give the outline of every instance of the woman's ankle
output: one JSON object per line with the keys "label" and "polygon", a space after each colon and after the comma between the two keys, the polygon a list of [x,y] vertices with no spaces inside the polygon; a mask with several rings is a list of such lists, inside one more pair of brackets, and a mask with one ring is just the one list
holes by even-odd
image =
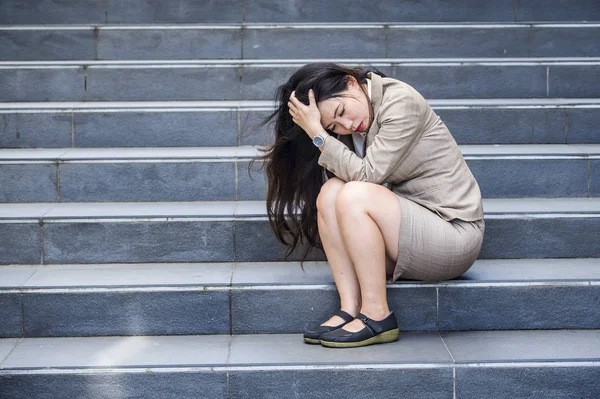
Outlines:
{"label": "woman's ankle", "polygon": [[386,306],[385,308],[363,308],[360,310],[360,314],[361,313],[368,317],[368,318],[376,321],[380,321],[384,319],[390,315],[391,313],[390,309]]}

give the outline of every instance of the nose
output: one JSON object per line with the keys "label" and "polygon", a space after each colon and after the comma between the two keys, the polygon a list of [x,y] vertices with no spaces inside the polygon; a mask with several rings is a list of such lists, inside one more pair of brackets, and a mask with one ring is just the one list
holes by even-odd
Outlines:
{"label": "nose", "polygon": [[344,121],[342,123],[343,127],[347,130],[352,130],[352,121],[348,119],[344,119]]}

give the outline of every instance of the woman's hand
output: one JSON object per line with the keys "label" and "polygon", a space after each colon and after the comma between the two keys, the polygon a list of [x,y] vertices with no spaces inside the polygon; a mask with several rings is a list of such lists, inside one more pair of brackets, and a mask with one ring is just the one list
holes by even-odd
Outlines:
{"label": "woman's hand", "polygon": [[294,123],[301,127],[310,137],[311,139],[315,136],[321,134],[324,130],[321,124],[321,115],[316,103],[313,90],[311,88],[308,93],[309,101],[308,107],[295,97],[295,91],[291,93],[290,100],[287,104]]}

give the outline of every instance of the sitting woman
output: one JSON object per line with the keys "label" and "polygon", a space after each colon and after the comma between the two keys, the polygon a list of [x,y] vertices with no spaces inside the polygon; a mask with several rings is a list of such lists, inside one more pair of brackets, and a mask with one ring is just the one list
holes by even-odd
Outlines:
{"label": "sitting woman", "polygon": [[358,68],[349,68],[330,63],[314,63],[300,68],[277,91],[278,108],[262,124],[275,118],[275,140],[264,156],[268,185],[267,208],[271,226],[279,240],[288,246],[287,256],[301,243],[306,243],[304,258],[312,247],[322,248],[326,255],[340,298],[341,310],[322,324],[304,332],[305,342],[332,347],[352,347],[396,341],[400,332],[396,318],[387,305],[386,284],[401,278],[435,281],[455,278],[469,269],[478,257],[484,234],[483,209],[479,187],[449,130],[419,93],[407,83]]}

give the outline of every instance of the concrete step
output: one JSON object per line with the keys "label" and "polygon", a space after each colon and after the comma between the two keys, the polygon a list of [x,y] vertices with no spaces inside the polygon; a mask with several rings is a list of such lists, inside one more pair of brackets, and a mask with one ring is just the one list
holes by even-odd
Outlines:
{"label": "concrete step", "polygon": [[[263,145],[272,141],[271,134],[265,127],[255,131],[257,124],[273,110],[273,101],[181,101],[167,102],[150,101],[144,102],[0,103],[0,112],[3,122],[0,126],[0,148],[61,147],[198,147],[250,145]],[[459,144],[565,144],[600,143],[596,128],[600,123],[600,99],[429,99],[429,103],[446,124]]]}
{"label": "concrete step", "polygon": [[[339,308],[339,300],[328,265],[324,262],[307,262],[302,269],[298,262],[270,263],[229,263],[90,264],[86,265],[0,266],[0,313],[4,321],[0,329],[0,337],[39,337],[141,335],[300,333],[312,325],[319,324]],[[480,260],[459,279],[435,283],[404,280],[388,285],[388,303],[395,312],[404,331],[511,330],[583,328],[600,328],[600,258],[586,259],[554,259]]]}
{"label": "concrete step", "polygon": [[[262,153],[257,147],[241,146],[237,147],[164,148],[46,149],[0,149],[0,182],[3,188],[0,194],[0,202],[89,202],[134,201],[201,201],[265,200],[267,191],[265,176],[258,163],[249,170],[251,160]],[[600,144],[581,145],[466,145],[461,147],[464,156],[479,184],[484,198],[555,197],[600,197]]]}
{"label": "concrete step", "polygon": [[597,39],[600,34],[600,23],[527,24],[523,23],[503,24],[403,24],[329,23],[294,24],[168,25],[117,25],[5,26],[0,28],[0,60],[138,60],[181,59],[249,59],[300,58],[334,58],[338,57],[367,58],[402,57],[406,58],[491,57],[600,57],[600,44]]}
{"label": "concrete step", "polygon": [[399,3],[392,0],[367,1],[362,0],[318,2],[314,0],[288,3],[275,3],[258,0],[230,0],[218,2],[199,2],[192,0],[179,0],[175,2],[151,2],[140,0],[130,0],[126,2],[115,0],[86,4],[73,0],[49,3],[43,0],[29,0],[26,7],[18,0],[4,0],[0,5],[0,24],[12,25],[19,24],[54,24],[157,23],[276,22],[347,22],[351,21],[374,22],[411,22],[520,21],[600,21],[600,11],[595,0],[582,0],[543,2],[533,0],[481,2],[474,0],[464,0],[451,4],[443,0],[428,0],[417,2]]}
{"label": "concrete step", "polygon": [[282,398],[288,393],[304,398],[336,397],[351,386],[355,397],[393,397],[402,392],[405,397],[446,399],[457,398],[575,398],[594,399],[600,395],[600,332],[596,330],[553,331],[454,332],[441,334],[433,333],[402,333],[398,342],[373,347],[341,350],[303,344],[301,335],[268,335],[63,338],[42,338],[0,341],[4,359],[0,365],[0,394],[6,399],[33,397],[41,399],[88,397],[113,399],[119,397],[150,397],[163,399],[212,398]]}
{"label": "concrete step", "polygon": [[[279,261],[285,250],[276,240],[268,225],[265,203],[261,201],[222,202],[61,203],[0,204],[0,241],[3,245],[1,264],[65,264],[155,262],[217,262],[240,261]],[[549,199],[532,198],[528,199],[484,199],[486,215],[486,235],[480,257],[485,259],[498,258],[527,258],[600,257],[600,199]],[[310,255],[310,260],[324,260],[323,254],[315,251]],[[300,259],[295,253],[289,260]]]}
{"label": "concrete step", "polygon": [[[0,102],[89,101],[147,101],[248,100],[273,100],[274,89],[283,83],[301,66],[319,59],[303,60],[269,60],[176,61],[131,61],[21,62],[9,62],[0,64]],[[600,98],[600,62],[599,58],[581,59],[483,59],[422,59],[416,60],[372,59],[368,60],[334,59],[332,61],[355,65],[374,66],[386,74],[411,84],[427,98],[468,99],[503,98]]]}

